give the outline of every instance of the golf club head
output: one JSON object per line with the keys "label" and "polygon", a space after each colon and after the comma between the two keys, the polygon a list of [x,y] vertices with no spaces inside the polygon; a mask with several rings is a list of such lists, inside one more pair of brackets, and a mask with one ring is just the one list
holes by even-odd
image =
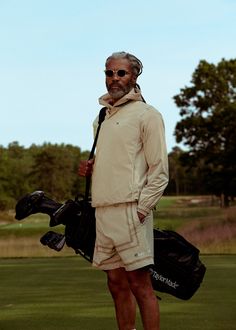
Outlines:
{"label": "golf club head", "polygon": [[15,213],[16,211],[15,218],[17,220],[22,220],[32,214],[39,212],[39,210],[38,206],[44,195],[44,192],[42,191],[36,191],[30,194],[27,194],[20,199],[17,203],[15,207]]}
{"label": "golf club head", "polygon": [[64,247],[65,241],[65,235],[51,231],[48,231],[47,233],[42,236],[40,240],[41,244],[42,244],[49,247],[49,248],[53,249],[57,251],[59,251]]}

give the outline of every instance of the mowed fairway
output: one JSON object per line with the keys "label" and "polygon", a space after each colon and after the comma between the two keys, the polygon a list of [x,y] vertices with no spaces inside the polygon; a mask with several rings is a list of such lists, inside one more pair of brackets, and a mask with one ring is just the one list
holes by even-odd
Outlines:
{"label": "mowed fairway", "polygon": [[[106,289],[106,279],[104,273],[91,268],[90,264],[77,255],[73,257],[29,258],[22,258],[0,259],[0,330],[68,330],[73,329],[86,330],[105,330],[117,329],[115,319],[112,301]],[[182,301],[171,296],[159,294],[162,299],[160,303],[161,315],[161,330],[231,330],[236,329],[236,317],[235,313],[236,307],[236,255],[206,255],[201,257],[207,268],[207,272],[203,284],[191,300],[187,301]],[[139,316],[136,329],[142,329]]]}

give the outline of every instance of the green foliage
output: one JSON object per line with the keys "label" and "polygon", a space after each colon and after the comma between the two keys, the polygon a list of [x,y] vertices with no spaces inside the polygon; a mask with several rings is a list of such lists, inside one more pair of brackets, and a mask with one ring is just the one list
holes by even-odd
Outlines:
{"label": "green foliage", "polygon": [[26,191],[27,191],[29,187],[26,178],[28,174],[30,166],[29,158],[27,153],[25,149],[16,142],[12,142],[14,143],[9,144],[8,148],[0,148],[0,190],[1,196],[5,196],[5,199],[10,198],[14,199],[22,195]]}
{"label": "green foliage", "polygon": [[19,145],[18,142],[13,142],[6,148],[0,146],[0,209],[5,209],[14,207],[15,201],[27,193],[37,190],[43,190],[53,198],[62,201],[73,197],[78,193],[83,193],[85,180],[77,175],[77,168],[81,157],[85,157],[87,152],[81,153],[80,148],[70,145],[44,144],[40,146],[33,145],[29,148],[25,148]]}
{"label": "green foliage", "polygon": [[179,196],[184,195],[193,195],[206,194],[208,191],[202,183],[201,178],[202,177],[201,172],[198,172],[198,169],[192,166],[191,170],[184,165],[189,164],[189,159],[188,157],[187,162],[183,161],[184,157],[185,157],[186,153],[178,147],[174,147],[172,151],[168,154],[169,166],[169,183],[165,192],[166,194]]}
{"label": "green foliage", "polygon": [[49,195],[54,197],[58,200],[62,200],[66,196],[70,197],[71,193],[71,188],[74,177],[72,174],[74,170],[74,158],[71,152],[71,150],[62,145],[61,146],[48,144],[49,145],[43,145],[43,148],[35,155],[31,173],[31,181],[36,189],[42,190],[46,191]]}
{"label": "green foliage", "polygon": [[192,77],[192,86],[183,88],[180,93],[174,97],[175,103],[180,109],[180,113],[182,120],[176,124],[175,133],[177,142],[182,142],[189,147],[189,151],[182,155],[182,163],[191,168],[195,167],[199,176],[200,182],[205,185],[207,191],[219,195],[224,194],[226,202],[229,196],[235,196],[236,192],[236,157],[235,159],[236,150],[236,59],[226,61],[224,59],[216,65],[201,60]]}
{"label": "green foliage", "polygon": [[9,209],[13,209],[15,205],[15,199],[5,195],[1,193],[0,196],[0,211],[9,210]]}

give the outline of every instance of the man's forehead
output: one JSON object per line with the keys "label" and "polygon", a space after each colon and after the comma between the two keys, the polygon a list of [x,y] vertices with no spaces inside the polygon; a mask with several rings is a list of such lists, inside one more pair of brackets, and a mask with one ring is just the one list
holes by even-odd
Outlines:
{"label": "man's forehead", "polygon": [[113,70],[117,69],[126,68],[130,68],[130,64],[131,65],[128,59],[122,58],[112,58],[108,60],[106,64],[106,68],[112,68]]}

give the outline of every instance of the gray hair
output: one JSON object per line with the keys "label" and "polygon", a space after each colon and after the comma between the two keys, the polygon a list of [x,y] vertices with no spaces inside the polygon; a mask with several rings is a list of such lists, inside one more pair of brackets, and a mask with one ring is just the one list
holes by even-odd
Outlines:
{"label": "gray hair", "polygon": [[130,62],[133,73],[136,75],[137,78],[141,74],[143,70],[143,66],[141,61],[138,58],[131,54],[123,51],[121,52],[116,52],[114,53],[106,59],[106,63],[105,63],[107,66],[107,62],[111,59],[126,59]]}

